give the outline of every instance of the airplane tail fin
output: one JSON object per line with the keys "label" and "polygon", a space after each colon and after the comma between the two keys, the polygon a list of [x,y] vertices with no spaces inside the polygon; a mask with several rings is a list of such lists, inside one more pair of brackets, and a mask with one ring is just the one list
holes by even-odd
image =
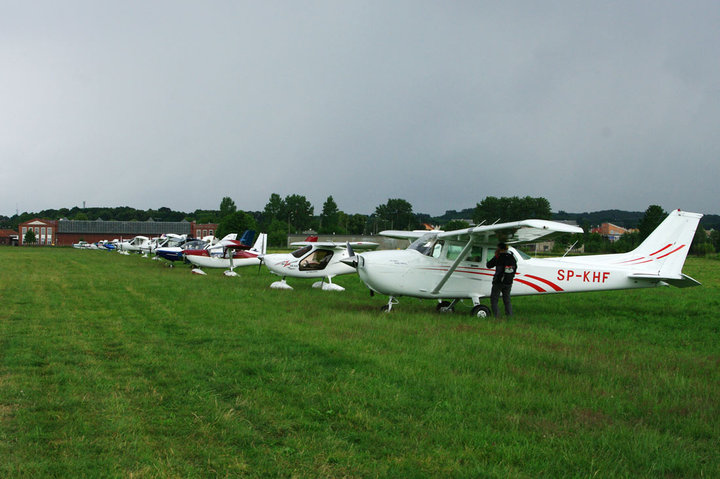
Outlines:
{"label": "airplane tail fin", "polygon": [[243,234],[240,240],[240,242],[244,245],[249,246],[253,240],[253,239],[255,235],[255,231],[253,230],[246,230]]}
{"label": "airplane tail fin", "polygon": [[267,234],[263,233],[260,233],[255,243],[251,249],[251,251],[257,252],[262,255],[266,254],[267,250]]}
{"label": "airplane tail fin", "polygon": [[686,212],[679,210],[675,210],[635,249],[629,254],[633,258],[625,262],[629,265],[636,266],[639,272],[655,275],[664,279],[683,279],[682,269],[702,214]]}

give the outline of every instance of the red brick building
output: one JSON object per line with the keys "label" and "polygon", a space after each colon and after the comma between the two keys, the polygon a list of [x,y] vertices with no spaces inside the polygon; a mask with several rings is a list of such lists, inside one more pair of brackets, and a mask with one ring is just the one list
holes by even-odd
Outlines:
{"label": "red brick building", "polygon": [[17,245],[19,241],[19,235],[17,231],[10,230],[6,229],[0,229],[0,245]]}
{"label": "red brick building", "polygon": [[39,246],[54,245],[56,240],[57,228],[58,221],[35,218],[20,224],[18,227],[19,235],[19,244],[24,246],[27,233],[32,230],[34,234],[35,240],[34,244]]}
{"label": "red brick building", "polygon": [[71,220],[62,219],[57,221],[53,220],[33,219],[19,225],[20,239],[20,245],[24,244],[25,234],[32,228],[36,238],[36,245],[46,245],[69,246],[82,240],[91,243],[103,240],[124,239],[129,239],[139,235],[151,237],[156,237],[166,233],[185,234],[199,237],[214,235],[218,225],[212,223],[200,224],[185,221],[177,222],[157,222],[150,220],[141,222],[137,221],[104,221],[100,219],[93,221]]}
{"label": "red brick building", "polygon": [[596,233],[602,236],[607,238],[611,241],[616,241],[623,235],[627,233],[631,232],[631,230],[609,223],[604,223],[597,227],[592,229],[592,233]]}

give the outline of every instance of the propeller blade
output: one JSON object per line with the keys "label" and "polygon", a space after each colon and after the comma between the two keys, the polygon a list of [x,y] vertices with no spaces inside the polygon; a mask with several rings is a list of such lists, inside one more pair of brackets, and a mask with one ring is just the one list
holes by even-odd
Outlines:
{"label": "propeller blade", "polygon": [[348,258],[341,259],[340,261],[345,264],[354,268],[357,269],[358,264],[358,260],[349,242],[347,242],[346,245],[347,250],[348,254]]}

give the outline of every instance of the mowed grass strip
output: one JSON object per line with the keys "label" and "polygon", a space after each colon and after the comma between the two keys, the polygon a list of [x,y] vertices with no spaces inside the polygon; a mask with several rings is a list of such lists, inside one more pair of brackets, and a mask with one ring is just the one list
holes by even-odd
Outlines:
{"label": "mowed grass strip", "polygon": [[98,251],[40,248],[1,248],[0,265],[0,477],[398,477],[711,477],[720,476],[719,395],[720,261],[690,258],[684,271],[704,283],[702,287],[515,298],[516,317],[507,321],[479,320],[462,313],[437,315],[432,302],[403,298],[390,315],[378,311],[386,298],[370,297],[356,276],[335,279],[348,290],[338,294],[311,289],[311,281],[289,280],[295,291],[274,291],[267,287],[276,278],[256,268],[239,269],[241,278],[227,278],[210,269],[207,277],[191,275],[187,266],[167,267],[164,262]]}

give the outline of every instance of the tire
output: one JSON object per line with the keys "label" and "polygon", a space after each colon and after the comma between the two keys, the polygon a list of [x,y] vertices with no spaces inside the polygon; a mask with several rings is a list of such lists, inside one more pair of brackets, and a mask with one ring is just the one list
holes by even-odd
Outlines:
{"label": "tire", "polygon": [[436,311],[440,313],[450,313],[454,312],[454,307],[451,302],[447,301],[440,301],[436,306]]}
{"label": "tire", "polygon": [[471,311],[471,315],[482,319],[491,317],[491,312],[490,308],[485,305],[475,305]]}

